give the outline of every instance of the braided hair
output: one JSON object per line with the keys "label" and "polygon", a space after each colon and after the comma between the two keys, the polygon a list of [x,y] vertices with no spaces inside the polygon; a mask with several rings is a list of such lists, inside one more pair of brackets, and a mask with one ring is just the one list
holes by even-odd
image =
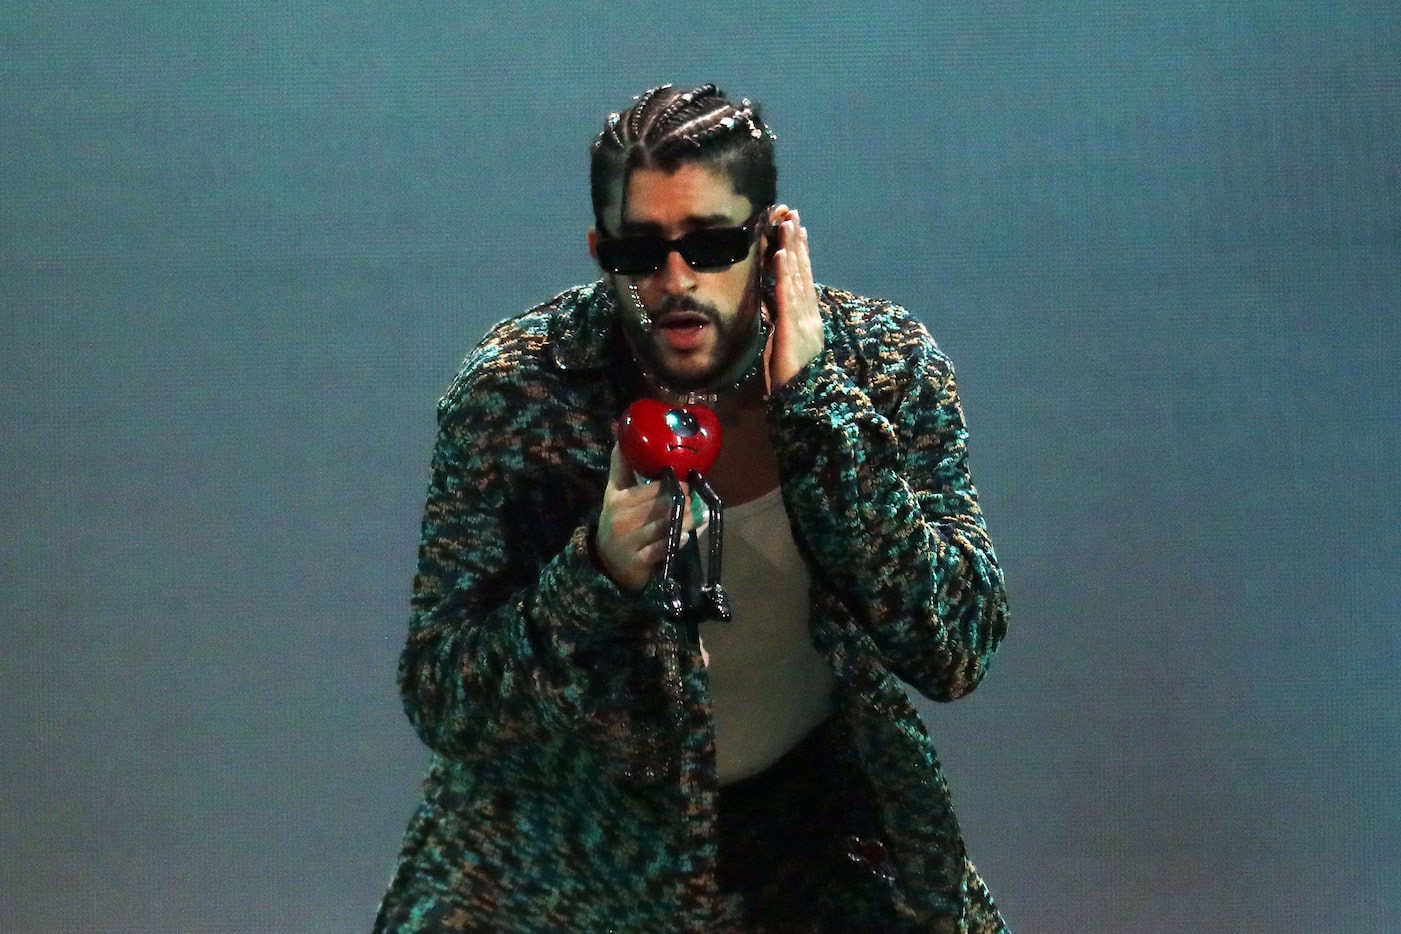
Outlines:
{"label": "braided hair", "polygon": [[603,215],[614,183],[620,179],[625,189],[630,172],[642,167],[672,172],[683,164],[697,163],[727,174],[736,193],[747,197],[755,208],[775,203],[777,175],[773,152],[774,134],[760,118],[757,105],[745,98],[736,106],[714,84],[707,84],[685,93],[670,85],[654,88],[635,98],[635,103],[622,112],[609,114],[604,128],[591,147],[590,186],[596,226],[604,231]]}

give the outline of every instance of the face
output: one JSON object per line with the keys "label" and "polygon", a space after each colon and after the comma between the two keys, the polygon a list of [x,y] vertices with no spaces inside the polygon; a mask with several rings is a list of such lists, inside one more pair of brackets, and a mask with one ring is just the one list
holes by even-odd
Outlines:
{"label": "face", "polygon": [[[621,303],[628,337],[641,363],[676,389],[701,389],[729,376],[729,371],[747,359],[752,347],[760,307],[755,245],[743,259],[728,268],[715,271],[696,271],[676,251],[670,252],[661,268],[645,275],[609,277]],[[736,194],[727,175],[698,164],[683,164],[674,172],[640,168],[630,174],[626,196],[609,205],[604,217],[610,235],[652,234],[671,240],[701,228],[741,226],[756,210],[747,197]],[[602,233],[590,231],[591,252]],[[641,301],[640,309],[631,297],[633,293]]]}

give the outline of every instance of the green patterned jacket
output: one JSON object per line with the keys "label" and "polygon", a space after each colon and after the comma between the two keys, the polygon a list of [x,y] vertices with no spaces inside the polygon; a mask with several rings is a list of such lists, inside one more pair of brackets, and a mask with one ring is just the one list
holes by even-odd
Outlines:
{"label": "green patterned jacket", "polygon": [[[718,789],[705,667],[679,627],[658,620],[643,600],[618,590],[589,559],[588,532],[602,501],[616,417],[641,392],[613,324],[613,295],[604,285],[581,286],[494,327],[470,355],[442,401],[408,635],[398,675],[408,717],[434,756],[376,925],[376,931],[707,932],[737,929],[733,909],[716,890],[714,808]],[[812,638],[837,675],[836,712],[875,791],[899,910],[915,930],[997,932],[1003,923],[965,851],[935,750],[900,681],[937,700],[954,700],[977,686],[1005,630],[1005,590],[967,467],[964,424],[951,365],[916,319],[898,306],[819,286],[827,332],[824,352],[769,400],[771,432],[793,535],[812,572]]]}

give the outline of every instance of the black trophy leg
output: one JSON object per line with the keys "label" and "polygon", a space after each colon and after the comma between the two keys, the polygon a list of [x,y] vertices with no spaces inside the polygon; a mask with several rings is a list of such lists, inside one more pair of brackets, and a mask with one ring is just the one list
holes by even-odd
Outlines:
{"label": "black trophy leg", "polygon": [[671,499],[667,544],[658,584],[657,608],[662,615],[671,620],[680,620],[685,614],[686,608],[680,585],[675,576],[677,554],[681,545],[684,511],[687,498],[673,470],[667,466],[661,479],[666,486]]}
{"label": "black trophy leg", "polygon": [[692,470],[688,478],[693,488],[697,490],[708,508],[710,525],[709,567],[705,584],[701,592],[704,618],[720,621],[732,620],[732,611],[727,595],[721,586],[723,547],[723,503],[706,480],[697,471]]}

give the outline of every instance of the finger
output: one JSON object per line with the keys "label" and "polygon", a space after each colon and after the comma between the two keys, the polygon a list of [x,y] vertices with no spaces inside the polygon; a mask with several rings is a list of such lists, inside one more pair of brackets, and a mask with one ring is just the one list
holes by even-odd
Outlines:
{"label": "finger", "polygon": [[[650,542],[657,541],[664,543],[669,536],[675,503],[671,496],[658,498],[645,507],[638,506],[639,512],[633,516],[637,521],[635,542],[639,548]],[[698,493],[686,492],[680,512],[681,529],[683,533],[698,529],[704,522],[708,524],[709,510]],[[648,511],[644,514],[639,511],[644,508]]]}
{"label": "finger", "polygon": [[781,235],[781,245],[791,260],[796,261],[792,273],[798,277],[801,285],[812,283],[810,245],[807,229],[803,226],[798,211],[785,209],[786,213],[780,225]]}
{"label": "finger", "polygon": [[769,239],[768,246],[770,254],[786,245],[783,226],[793,212],[787,205],[779,204],[774,207],[769,214],[767,235]]}
{"label": "finger", "polygon": [[648,565],[657,565],[664,559],[670,536],[670,525],[669,518],[664,518],[639,528],[635,534],[635,540],[630,543],[639,561]]}
{"label": "finger", "polygon": [[648,545],[638,553],[638,560],[646,565],[654,567],[661,564],[665,558],[667,542],[663,539]]}
{"label": "finger", "polygon": [[683,497],[690,495],[690,483],[664,478],[654,481],[648,480],[638,483],[635,488],[639,499],[644,497],[648,500],[656,499],[669,505],[678,488]]}
{"label": "finger", "polygon": [[801,284],[800,273],[795,249],[788,245],[791,234],[790,222],[784,222],[785,245],[775,257],[777,288],[781,317],[786,312],[791,318],[791,312],[801,295]]}
{"label": "finger", "polygon": [[665,517],[659,518],[650,518],[635,525],[632,529],[621,536],[621,542],[628,551],[639,553],[643,551],[658,541],[664,541],[669,523]]}
{"label": "finger", "polygon": [[788,237],[784,251],[785,260],[782,266],[783,274],[782,281],[788,293],[785,297],[791,303],[788,307],[796,309],[805,309],[812,305],[815,295],[815,283],[813,277],[809,244],[806,229],[801,227],[795,219],[785,223],[785,227],[792,225],[788,232]]}
{"label": "finger", "polygon": [[620,509],[634,509],[646,511],[654,509],[664,510],[670,502],[671,495],[666,483],[647,481],[638,481],[634,475],[629,474],[632,485],[625,489],[617,491],[614,495]]}
{"label": "finger", "polygon": [[692,530],[698,530],[704,518],[708,516],[708,509],[697,493],[687,497],[686,507],[683,512],[683,532],[688,532]]}
{"label": "finger", "polygon": [[787,220],[784,225],[785,231],[784,246],[794,264],[794,272],[800,272],[803,258],[806,251],[806,244],[801,227],[795,215]]}
{"label": "finger", "polygon": [[610,490],[626,490],[634,485],[633,475],[622,454],[620,444],[615,441],[611,453],[607,485]]}
{"label": "finger", "polygon": [[793,231],[795,270],[799,283],[805,287],[811,283],[811,259],[809,241],[806,228],[802,227],[796,217],[793,221],[794,227]]}
{"label": "finger", "polygon": [[637,524],[656,520],[656,518],[669,516],[673,506],[675,488],[663,483],[642,484],[617,494],[619,507],[628,511]]}

